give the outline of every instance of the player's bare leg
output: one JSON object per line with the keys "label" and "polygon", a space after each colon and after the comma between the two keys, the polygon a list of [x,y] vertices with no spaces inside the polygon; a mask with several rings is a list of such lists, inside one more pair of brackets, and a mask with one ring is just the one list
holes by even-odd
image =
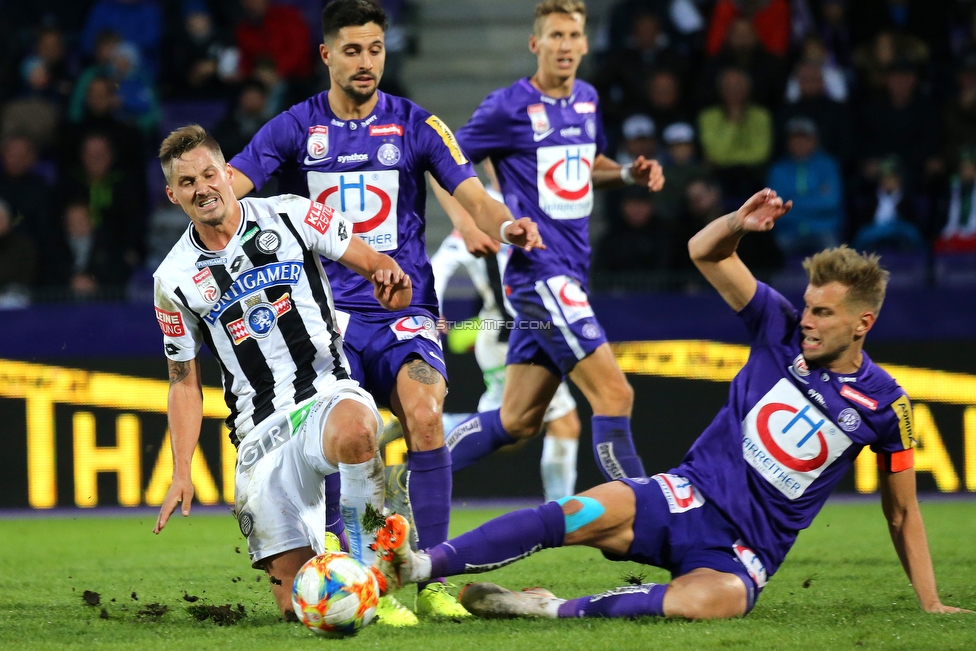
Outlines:
{"label": "player's bare leg", "polygon": [[292,604],[292,588],[295,577],[305,562],[314,557],[316,553],[311,546],[305,546],[274,555],[263,560],[262,563],[272,587],[272,591],[280,611],[285,621],[297,621]]}
{"label": "player's bare leg", "polygon": [[[451,454],[444,443],[443,418],[443,404],[447,389],[446,381],[438,371],[421,359],[414,358],[407,361],[399,370],[396,383],[390,399],[391,409],[400,421],[408,449],[407,472],[407,488],[410,512],[417,531],[419,547],[423,548],[441,543],[448,538],[452,484]],[[461,617],[469,615],[445,589],[442,577],[434,577],[419,585],[417,611],[434,616]]]}
{"label": "player's bare leg", "polygon": [[592,425],[594,454],[603,475],[608,480],[630,477],[644,476],[644,469],[634,447],[631,433],[630,420],[635,393],[617,364],[609,344],[603,343],[591,354],[579,362],[569,374],[570,378],[584,394],[593,409]]}

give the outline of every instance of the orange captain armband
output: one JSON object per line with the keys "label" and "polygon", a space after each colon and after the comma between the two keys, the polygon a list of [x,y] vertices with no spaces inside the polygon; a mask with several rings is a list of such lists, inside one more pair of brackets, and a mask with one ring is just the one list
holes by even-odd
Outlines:
{"label": "orange captain armband", "polygon": [[877,454],[877,462],[880,470],[888,472],[895,473],[910,469],[914,467],[914,449],[910,448],[905,450],[894,452],[883,452]]}

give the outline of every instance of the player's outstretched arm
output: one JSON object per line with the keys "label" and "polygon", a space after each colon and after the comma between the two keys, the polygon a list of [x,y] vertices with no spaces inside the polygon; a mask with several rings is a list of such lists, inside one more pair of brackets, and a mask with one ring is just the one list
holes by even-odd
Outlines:
{"label": "player's outstretched arm", "polygon": [[662,166],[655,160],[650,160],[640,156],[629,166],[625,168],[616,162],[601,154],[595,158],[592,175],[593,186],[598,189],[615,189],[631,185],[646,186],[650,192],[655,192],[661,190],[665,182]]}
{"label": "player's outstretched arm", "polygon": [[895,473],[881,471],[881,483],[882,507],[887,520],[890,534],[895,548],[904,569],[918,597],[921,606],[926,612],[951,614],[970,611],[942,604],[939,598],[923,520],[916,496],[916,480],[914,468]]}
{"label": "player's outstretched arm", "polygon": [[490,197],[478,178],[471,176],[456,187],[453,196],[470,216],[481,232],[497,240],[518,246],[527,252],[533,249],[546,249],[536,225],[528,216],[516,220],[506,206]]}
{"label": "player's outstretched arm", "polygon": [[725,301],[737,312],[744,308],[755,294],[757,286],[755,278],[735,252],[740,239],[748,232],[770,231],[777,219],[788,212],[792,206],[792,201],[784,202],[772,189],[766,188],[751,196],[736,212],[715,219],[690,239],[688,246],[691,259],[712,286],[716,288]]}
{"label": "player's outstretched arm", "polygon": [[184,517],[189,516],[194,490],[191,477],[192,457],[199,441],[203,412],[202,382],[199,372],[198,362],[195,358],[184,362],[168,360],[170,387],[168,398],[168,416],[173,454],[173,476],[171,485],[163,501],[153,532],[159,534],[179,504]]}
{"label": "player's outstretched arm", "polygon": [[432,191],[440,204],[447,214],[455,228],[461,236],[469,253],[477,257],[496,254],[500,248],[500,244],[498,240],[488,236],[480,230],[474,220],[455,198],[439,185],[431,175],[430,182]]}
{"label": "player's outstretched arm", "polygon": [[378,252],[357,237],[352,237],[348,247],[343,255],[337,261],[372,282],[374,286],[374,295],[379,303],[388,310],[398,310],[406,308],[412,300],[412,284],[410,278],[390,256]]}

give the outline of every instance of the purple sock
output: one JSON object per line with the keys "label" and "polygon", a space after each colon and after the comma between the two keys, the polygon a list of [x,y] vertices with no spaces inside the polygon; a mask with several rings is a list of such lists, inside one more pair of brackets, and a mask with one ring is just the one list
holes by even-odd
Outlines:
{"label": "purple sock", "polygon": [[607,481],[623,478],[645,477],[643,465],[635,450],[630,427],[630,418],[625,416],[614,417],[594,415],[592,419],[592,438],[594,454],[601,472]]}
{"label": "purple sock", "polygon": [[476,414],[453,429],[447,436],[445,440],[446,446],[450,449],[452,470],[456,471],[464,468],[472,464],[503,446],[516,442],[504,429],[501,423],[499,409]]}
{"label": "purple sock", "polygon": [[562,618],[600,617],[621,618],[632,618],[642,616],[664,616],[663,603],[667,585],[650,583],[637,586],[628,586],[619,588],[597,595],[586,596],[566,601],[558,607],[558,616]]}
{"label": "purple sock", "polygon": [[[418,536],[418,548],[427,549],[447,540],[450,517],[450,506],[452,487],[451,455],[447,447],[443,446],[429,451],[408,452],[407,471],[407,487],[412,512]],[[441,580],[438,575],[434,574],[432,580]],[[426,583],[418,585],[419,589],[425,587]]]}
{"label": "purple sock", "polygon": [[325,499],[326,509],[325,513],[326,531],[334,533],[339,538],[341,547],[345,551],[349,551],[349,544],[341,514],[340,503],[340,494],[341,484],[339,472],[336,472],[325,476]]}
{"label": "purple sock", "polygon": [[431,576],[449,576],[493,570],[530,555],[542,549],[562,546],[565,535],[565,519],[560,505],[554,501],[533,509],[524,509],[500,516],[471,531],[427,550],[432,561]]}

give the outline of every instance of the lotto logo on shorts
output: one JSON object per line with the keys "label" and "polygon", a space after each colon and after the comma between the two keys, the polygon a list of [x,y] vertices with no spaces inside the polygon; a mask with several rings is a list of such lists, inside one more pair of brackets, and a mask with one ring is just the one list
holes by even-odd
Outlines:
{"label": "lotto logo on shorts", "polygon": [[733,546],[733,550],[749,575],[761,590],[766,584],[768,579],[766,570],[763,564],[756,554],[749,548],[745,546],[742,540],[737,540]]}
{"label": "lotto logo on shorts", "polygon": [[706,501],[687,478],[671,474],[661,473],[651,476],[658,483],[667,502],[671,513],[682,513],[702,506]]}
{"label": "lotto logo on shorts", "polygon": [[332,208],[320,203],[313,201],[305,218],[304,222],[320,233],[324,235],[329,228],[334,212]]}
{"label": "lotto logo on shorts", "polygon": [[180,313],[176,312],[170,312],[156,307],[155,309],[157,320],[164,335],[172,337],[178,337],[186,334],[185,328]]}
{"label": "lotto logo on shorts", "polygon": [[390,327],[398,341],[404,341],[420,336],[428,339],[440,345],[433,320],[424,316],[413,316],[402,318],[393,323]]}
{"label": "lotto logo on shorts", "polygon": [[743,440],[742,445],[744,459],[765,479],[790,500],[798,499],[805,491],[852,443],[851,439],[813,404],[788,379],[783,378],[766,393],[748,413],[742,425]]}

